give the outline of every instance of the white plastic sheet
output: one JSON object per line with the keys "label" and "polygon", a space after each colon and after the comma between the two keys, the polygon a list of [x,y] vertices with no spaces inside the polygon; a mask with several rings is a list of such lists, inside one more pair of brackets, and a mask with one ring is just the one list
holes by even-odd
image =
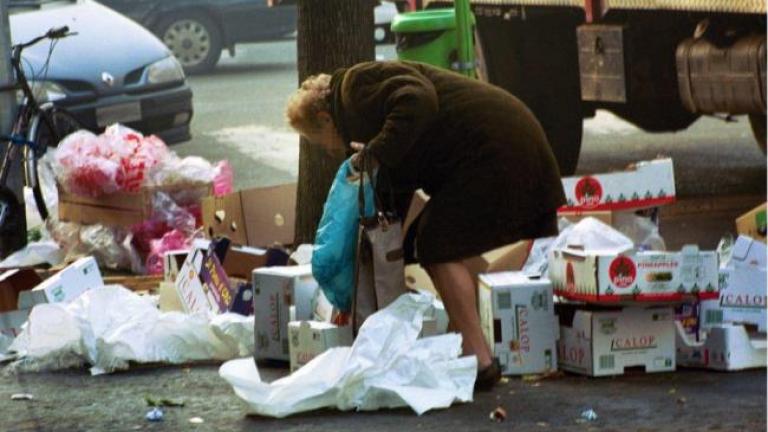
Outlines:
{"label": "white plastic sheet", "polygon": [[598,253],[615,254],[628,252],[634,249],[634,243],[630,238],[608,225],[593,217],[587,217],[576,224],[563,230],[557,238],[552,246],[553,249],[566,249],[571,248]]}
{"label": "white plastic sheet", "polygon": [[129,362],[148,363],[158,362],[175,364],[205,360],[226,360],[252,354],[254,341],[253,318],[234,314],[219,315],[210,320],[200,315],[188,315],[176,312],[160,312],[150,299],[138,295],[120,286],[107,286],[86,292],[70,304],[43,304],[35,306],[25,327],[9,348],[20,357],[13,365],[17,370],[26,371],[54,370],[91,364],[91,374],[96,375],[129,368]]}
{"label": "white plastic sheet", "polygon": [[30,267],[42,264],[48,264],[54,266],[59,264],[63,261],[64,253],[56,242],[52,241],[41,241],[28,244],[26,247],[13,253],[0,263],[0,268]]}
{"label": "white plastic sheet", "polygon": [[425,313],[432,305],[433,297],[427,294],[405,294],[388,307],[372,315],[363,325],[352,347],[334,348],[322,354],[291,375],[268,384],[261,380],[256,366],[251,358],[230,361],[221,366],[219,374],[232,385],[236,394],[247,402],[252,412],[263,416],[279,417],[327,407],[334,407],[340,410],[371,410],[409,406],[419,415],[429,410],[448,407],[455,402],[467,402],[472,400],[477,365],[475,356],[461,357],[461,335],[453,334],[417,339]]}

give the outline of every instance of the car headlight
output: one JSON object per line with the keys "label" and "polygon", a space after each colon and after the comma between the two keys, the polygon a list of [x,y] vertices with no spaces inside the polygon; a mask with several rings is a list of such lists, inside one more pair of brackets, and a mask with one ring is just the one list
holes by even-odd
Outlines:
{"label": "car headlight", "polygon": [[151,84],[158,84],[179,81],[183,81],[185,78],[184,72],[182,67],[175,57],[170,56],[151,64],[148,68],[147,81]]}
{"label": "car headlight", "polygon": [[[66,90],[63,87],[56,83],[51,81],[30,81],[29,84],[32,91],[38,103],[53,102],[67,98]],[[23,103],[24,96],[20,89],[17,95],[17,102]]]}

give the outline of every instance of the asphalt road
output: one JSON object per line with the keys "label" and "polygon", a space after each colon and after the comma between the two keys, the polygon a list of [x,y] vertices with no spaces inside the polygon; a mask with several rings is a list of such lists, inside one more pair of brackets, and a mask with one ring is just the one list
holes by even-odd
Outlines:
{"label": "asphalt road", "polygon": [[[700,119],[687,130],[676,133],[648,134],[608,112],[599,110],[596,117],[585,121],[585,130],[578,173],[595,173],[620,169],[633,162],[652,159],[662,154],[674,158],[678,196],[683,204],[674,209],[665,209],[661,227],[670,247],[676,248],[688,243],[697,243],[704,247],[713,248],[722,235],[733,230],[733,218],[763,201],[766,193],[766,159],[755,144],[747,119],[742,117],[731,123],[710,117]],[[240,188],[272,185],[296,181],[298,166],[298,136],[292,132],[284,119],[284,104],[297,85],[295,40],[239,46],[236,57],[231,58],[226,54],[213,74],[190,77],[195,97],[195,112],[192,141],[176,146],[175,150],[184,155],[200,155],[212,160],[229,159],[234,166],[236,186]],[[392,60],[395,56],[394,45],[377,47],[377,57]]]}
{"label": "asphalt road", "polygon": [[[244,405],[218,375],[216,366],[143,368],[108,376],[92,377],[85,371],[0,376],[0,431],[244,430],[423,431],[569,430],[706,431],[765,430],[766,404],[766,375],[764,370],[735,373],[690,371],[653,375],[634,373],[619,378],[591,379],[571,375],[534,384],[514,378],[491,393],[476,394],[475,402],[417,417],[406,409],[357,414],[322,411],[283,420],[248,417]],[[672,249],[690,241],[707,248],[714,247],[721,234],[733,230],[733,217],[764,200],[766,189],[766,162],[754,143],[746,119],[727,124],[715,119],[702,119],[686,131],[674,134],[646,134],[604,111],[587,121],[579,173],[619,169],[632,162],[667,155],[675,159],[679,203],[662,211],[662,233]],[[297,174],[298,138],[283,121],[283,104],[297,85],[294,41],[239,46],[237,58],[225,58],[214,73],[190,78],[195,94],[196,113],[193,124],[194,140],[174,147],[182,155],[200,155],[212,160],[229,159],[235,168],[237,188],[294,182]],[[185,399],[186,407],[166,410],[166,422],[153,425],[145,421],[145,395]],[[510,415],[506,423],[489,423],[487,414],[497,406],[504,406]],[[590,407],[600,416],[594,423],[578,423],[579,414]],[[285,373],[285,369],[261,368],[264,379],[270,380]],[[13,393],[34,393],[35,401],[10,401]],[[392,46],[378,48],[383,58],[393,58]],[[193,426],[188,419],[201,416],[205,423]]]}

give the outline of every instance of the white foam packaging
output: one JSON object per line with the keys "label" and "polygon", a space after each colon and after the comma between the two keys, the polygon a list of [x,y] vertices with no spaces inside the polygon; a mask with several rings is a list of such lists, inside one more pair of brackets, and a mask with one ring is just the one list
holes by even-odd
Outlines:
{"label": "white foam packaging", "polygon": [[643,308],[639,307],[616,308],[608,310],[591,310],[572,305],[565,305],[557,309],[561,319],[558,359],[561,369],[590,376],[607,376],[624,374],[627,367],[643,367],[646,373],[674,371],[676,367],[675,356],[675,316],[672,308],[666,307]]}
{"label": "white foam packaging", "polygon": [[290,371],[294,372],[316,357],[329,349],[342,346],[351,346],[353,341],[352,327],[348,326],[338,326],[328,322],[308,321],[293,321],[288,324],[288,329],[290,341],[289,354],[290,352]]}
{"label": "white foam packaging", "polygon": [[[312,320],[315,310],[316,291],[320,288],[312,275],[310,264],[300,266],[268,267],[257,269],[253,271],[256,360],[264,359],[290,361],[290,355],[288,331],[288,322]],[[291,306],[295,306],[295,317],[291,313]]]}
{"label": "white foam packaging", "polygon": [[479,275],[478,305],[480,312],[481,327],[494,356],[499,359],[503,375],[517,375],[543,373],[557,369],[557,341],[559,330],[557,319],[554,313],[552,284],[548,280],[528,276],[521,272],[505,272]]}
{"label": "white foam packaging", "polygon": [[69,303],[76,299],[85,292],[91,289],[104,286],[102,277],[96,261],[93,257],[85,257],[79,259],[55,275],[47,279],[31,290],[19,292],[18,305],[18,310],[30,309],[37,304],[52,303]]}

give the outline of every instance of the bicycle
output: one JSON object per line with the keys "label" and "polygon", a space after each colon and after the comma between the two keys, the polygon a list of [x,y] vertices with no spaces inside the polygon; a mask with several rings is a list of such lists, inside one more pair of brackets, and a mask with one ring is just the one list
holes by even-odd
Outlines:
{"label": "bicycle", "polygon": [[42,220],[47,221],[49,214],[39,176],[38,162],[45,154],[49,147],[55,147],[63,137],[82,128],[79,122],[68,112],[62,108],[56,107],[50,102],[40,103],[28,80],[22,61],[22,53],[24,49],[46,40],[50,40],[51,44],[43,71],[32,79],[36,79],[43,74],[42,81],[47,77],[47,67],[58,40],[74,35],[67,26],[59,28],[53,28],[43,35],[24,43],[13,45],[11,52],[11,65],[15,75],[15,82],[0,87],[0,91],[21,91],[23,98],[16,115],[10,135],[0,135],[0,142],[6,143],[7,149],[0,165],[0,234],[6,237],[23,229],[26,215],[25,210],[14,193],[7,185],[8,177],[19,155],[19,151],[23,151],[24,185],[32,190],[36,206]]}

